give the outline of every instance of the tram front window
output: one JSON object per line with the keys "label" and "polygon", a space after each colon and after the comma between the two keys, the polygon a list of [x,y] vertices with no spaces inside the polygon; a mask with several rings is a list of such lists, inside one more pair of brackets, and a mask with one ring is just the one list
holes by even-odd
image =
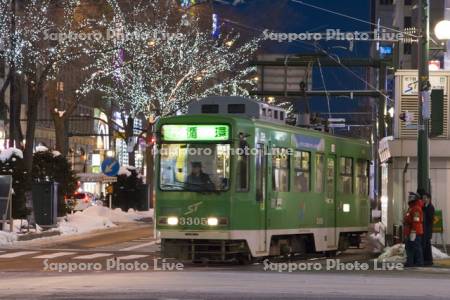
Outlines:
{"label": "tram front window", "polygon": [[195,191],[199,192],[216,191],[222,191],[227,190],[229,186],[230,166],[230,145],[226,144],[162,144],[160,152],[160,186],[161,190],[170,191]]}

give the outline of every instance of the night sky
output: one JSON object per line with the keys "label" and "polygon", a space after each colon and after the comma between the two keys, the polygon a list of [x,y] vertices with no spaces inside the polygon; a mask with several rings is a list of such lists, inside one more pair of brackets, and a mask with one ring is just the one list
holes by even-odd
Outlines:
{"label": "night sky", "polygon": [[[289,0],[246,0],[242,3],[235,5],[218,3],[233,3],[233,0],[217,1],[215,7],[225,25],[240,29],[246,34],[259,34],[266,29],[276,32],[293,32],[297,33],[310,32],[323,32],[327,29],[339,29],[346,32],[361,31],[370,31],[370,25],[343,17],[335,15],[302,5]],[[303,0],[307,3],[361,19],[370,21],[370,0],[342,0],[338,1],[320,0]],[[335,89],[366,89],[365,84],[347,71],[339,68],[323,68],[326,88],[330,90]],[[348,50],[349,42],[343,41],[320,41],[319,46],[328,52],[336,55],[340,58],[349,57],[369,57],[370,51],[370,42],[356,42],[352,51]],[[318,50],[307,41],[287,42],[267,41],[262,44],[262,53],[280,53],[284,54],[313,53]],[[331,98],[332,111],[350,111],[359,110],[368,103],[366,99],[351,100],[347,98]],[[327,111],[325,98],[311,98],[312,111],[323,112]],[[318,68],[315,68],[313,74],[313,89],[323,90],[324,89]],[[366,75],[366,70],[354,68],[352,69],[364,78]],[[230,20],[232,24],[226,24]]]}

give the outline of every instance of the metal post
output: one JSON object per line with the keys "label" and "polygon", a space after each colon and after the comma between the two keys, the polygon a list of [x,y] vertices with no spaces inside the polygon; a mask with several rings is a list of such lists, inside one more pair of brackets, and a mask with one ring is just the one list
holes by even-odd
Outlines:
{"label": "metal post", "polygon": [[[9,62],[10,83],[9,110],[9,147],[19,147],[19,145],[15,145],[17,128],[16,127],[16,112],[17,108],[16,99],[16,71],[14,57]],[[16,27],[15,22],[16,4],[16,0],[11,0],[11,21],[10,28],[11,32],[10,43],[10,47],[14,53],[16,47],[15,38],[16,40],[15,31]]]}
{"label": "metal post", "polygon": [[[10,192],[9,200],[10,202],[9,208],[10,224],[10,232],[13,232],[14,230],[13,221],[14,223],[12,212],[12,208],[13,204],[12,199],[12,193]],[[11,189],[10,190],[11,192]]]}
{"label": "metal post", "polygon": [[430,88],[428,63],[429,57],[429,0],[419,0],[419,10],[420,34],[418,46],[418,97],[419,114],[418,119],[418,134],[417,157],[417,184],[419,189],[429,192],[430,188],[429,179],[429,140],[428,136],[429,128],[429,120],[424,118],[423,112],[424,112],[423,92],[428,92]]}

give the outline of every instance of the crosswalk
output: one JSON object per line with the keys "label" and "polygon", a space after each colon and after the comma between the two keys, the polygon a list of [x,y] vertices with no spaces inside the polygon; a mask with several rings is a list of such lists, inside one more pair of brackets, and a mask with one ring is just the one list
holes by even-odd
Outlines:
{"label": "crosswalk", "polygon": [[66,251],[26,251],[19,250],[15,251],[0,251],[0,262],[12,259],[30,258],[33,259],[62,259],[85,260],[92,260],[113,257],[118,260],[133,260],[146,258],[150,256],[150,254],[139,254],[102,252],[86,253],[86,251],[82,252]]}

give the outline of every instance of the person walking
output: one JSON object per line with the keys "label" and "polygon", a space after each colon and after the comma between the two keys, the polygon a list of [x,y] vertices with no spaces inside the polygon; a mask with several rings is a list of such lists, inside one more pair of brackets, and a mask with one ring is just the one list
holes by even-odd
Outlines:
{"label": "person walking", "polygon": [[423,233],[423,213],[421,205],[420,196],[414,192],[410,192],[408,198],[408,203],[409,207],[404,217],[404,225],[405,247],[407,258],[406,262],[405,267],[415,267],[424,265],[423,258],[422,243]]}

